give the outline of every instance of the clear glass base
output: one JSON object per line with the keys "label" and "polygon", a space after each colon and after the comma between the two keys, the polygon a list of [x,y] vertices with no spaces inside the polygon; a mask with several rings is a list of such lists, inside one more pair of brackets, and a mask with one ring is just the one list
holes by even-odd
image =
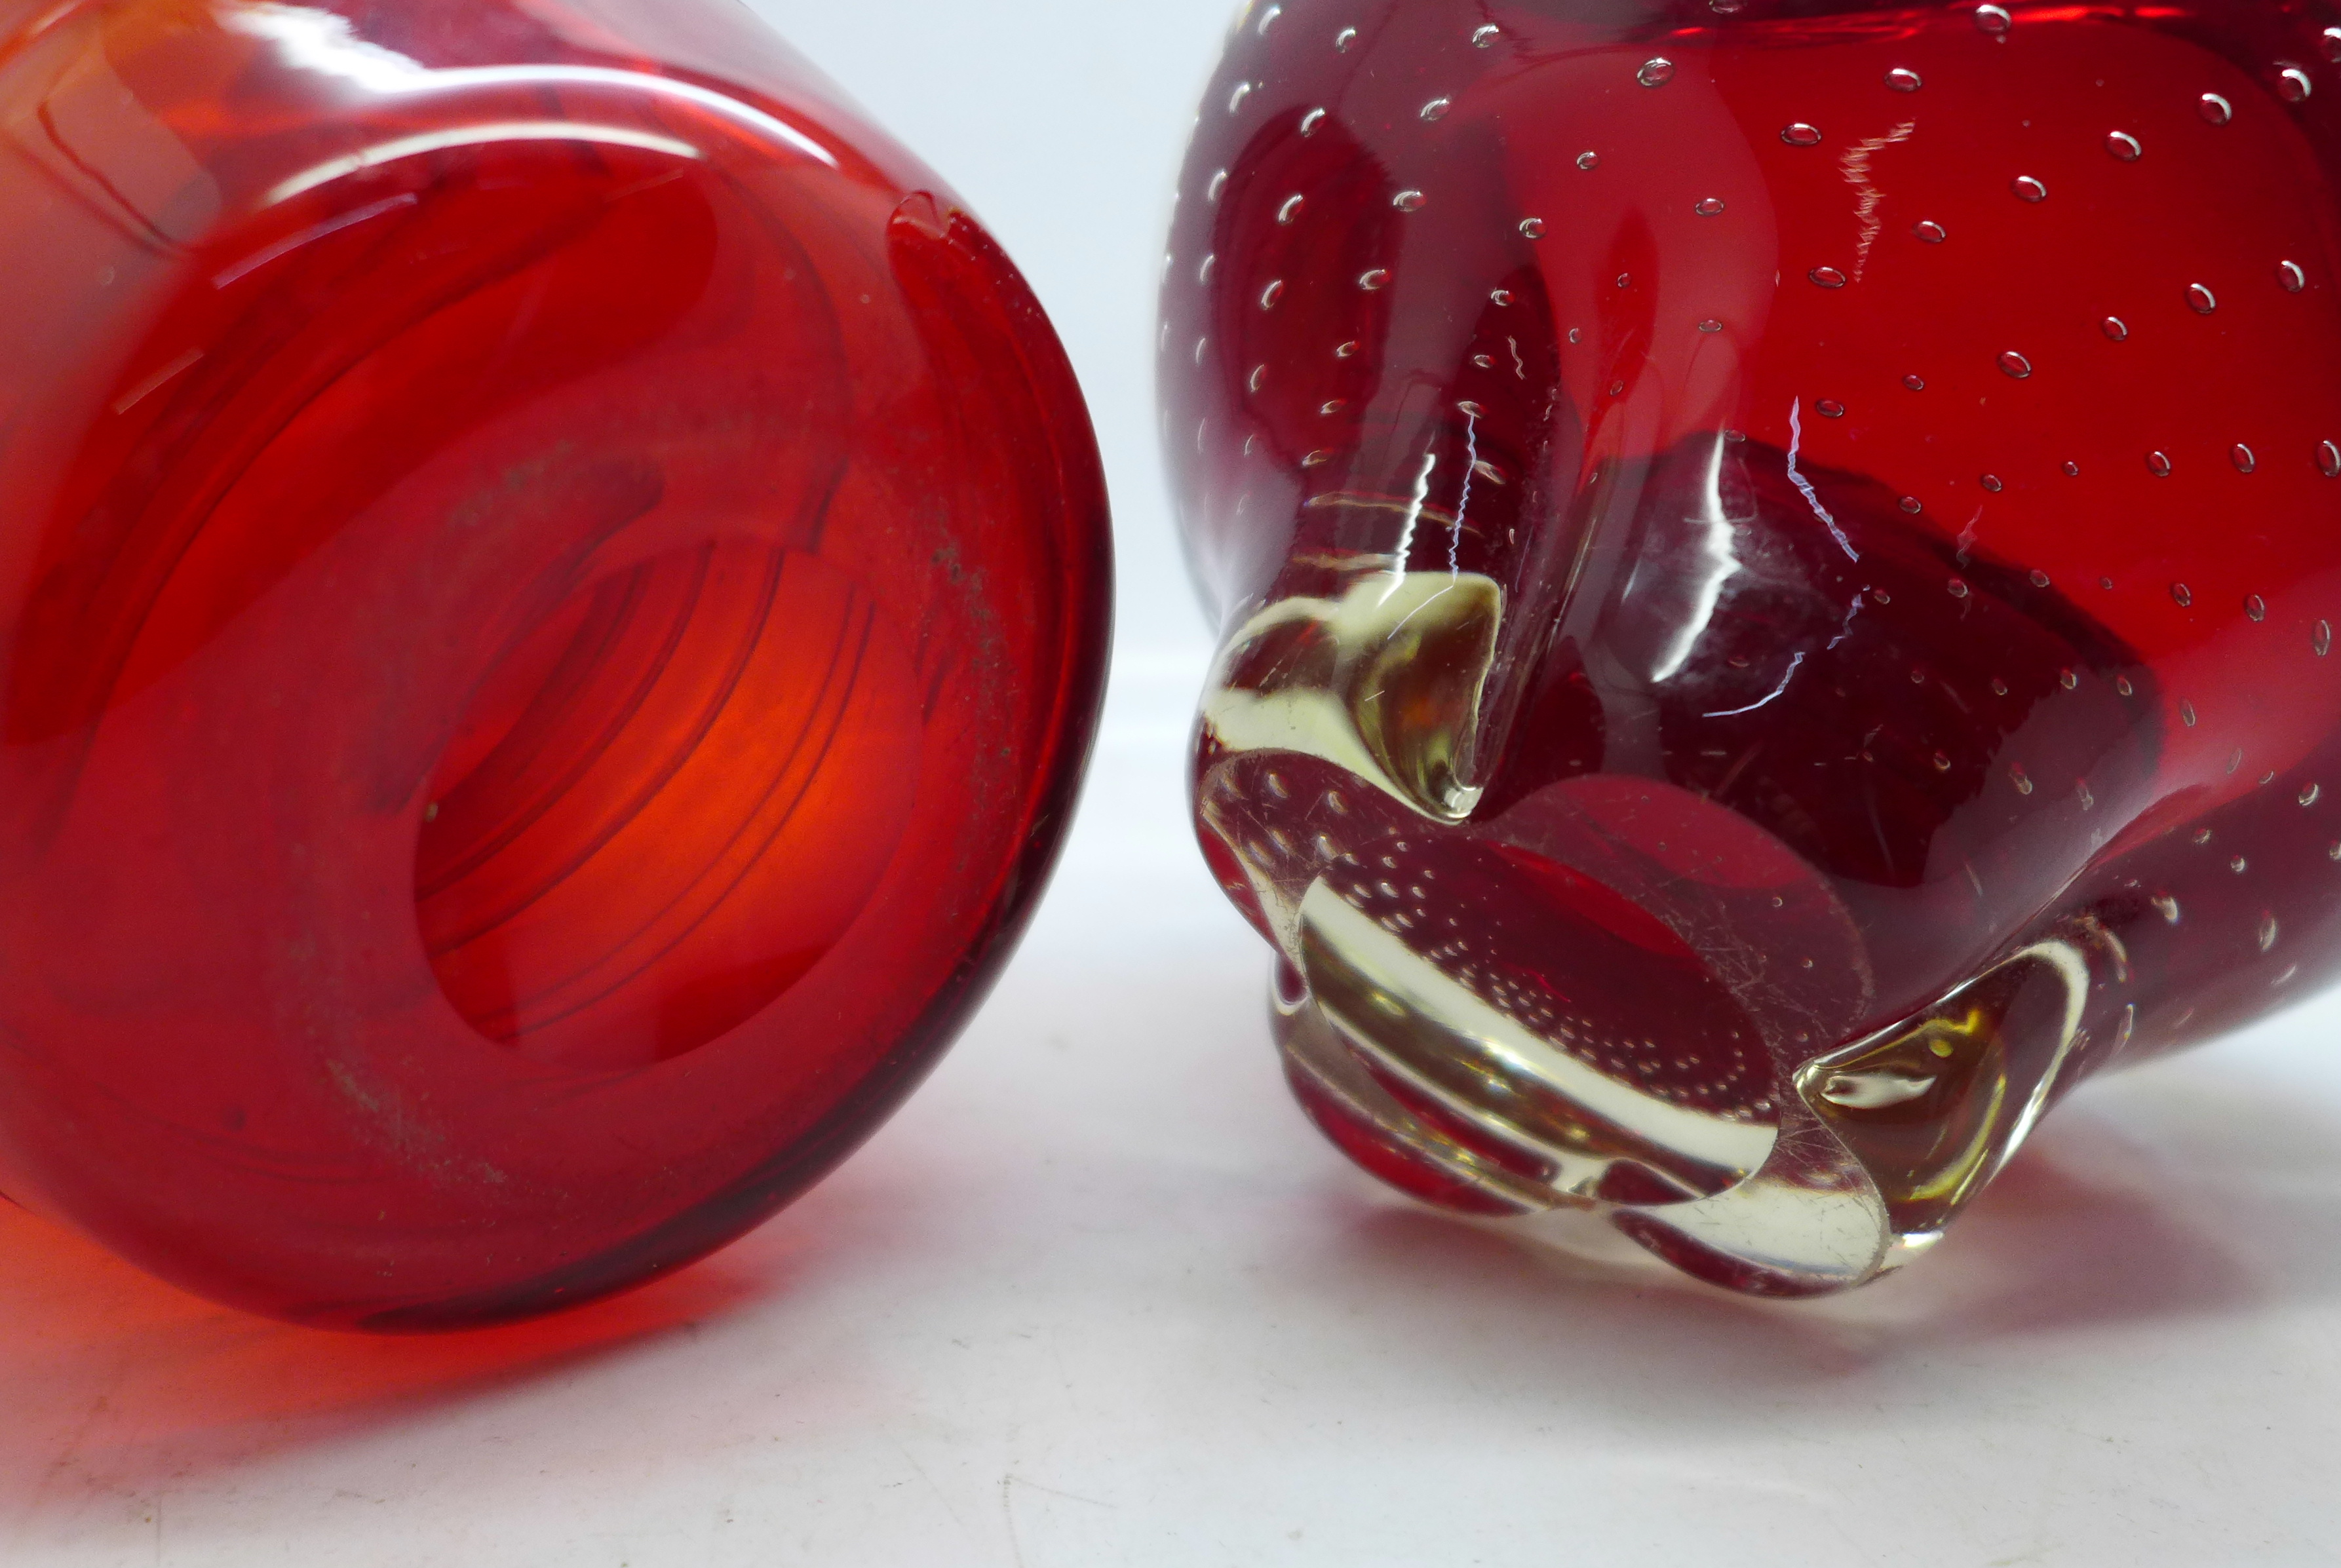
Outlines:
{"label": "clear glass base", "polygon": [[1709,1114],[1588,1067],[1445,975],[1319,885],[1301,905],[1301,964],[1280,963],[1271,991],[1273,1027],[1294,1092],[1308,1113],[1355,1161],[1403,1191],[1443,1208],[1489,1217],[1528,1216],[1564,1208],[1599,1212],[1622,1234],[1688,1273],[1726,1287],[1767,1295],[1814,1295],[1863,1285],[1925,1252],[2023,1144],[2088,1036],[2080,1025],[2090,991],[2123,979],[2119,944],[2087,928],[2023,949],[1918,1013],[1807,1061],[1765,1117]]}

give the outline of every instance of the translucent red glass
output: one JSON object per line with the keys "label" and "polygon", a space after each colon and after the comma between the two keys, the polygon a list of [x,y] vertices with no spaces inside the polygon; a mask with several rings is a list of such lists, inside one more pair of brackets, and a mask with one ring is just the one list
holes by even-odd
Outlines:
{"label": "translucent red glass", "polygon": [[1303,1104],[1354,1157],[1420,1196],[1480,1214],[1589,1206],[1694,1273],[1753,1290],[1806,1293],[1864,1281],[1931,1244],[2058,1097],[2094,1070],[2205,1039],[2326,984],[2341,966],[2341,26],[2291,0],[2187,0],[2168,5],[1887,5],[1848,0],[1300,0],[1250,7],[1202,109],[1165,274],[1161,382],[1191,553],[1227,635],[1201,722],[1196,798],[1203,845],[1229,892],[1280,948],[1279,1034]]}
{"label": "translucent red glass", "polygon": [[990,985],[1052,863],[1093,729],[1104,660],[1110,574],[1102,481],[1084,409],[1059,345],[1016,271],[936,177],[867,124],[742,7],[706,0],[0,1],[0,1186],[192,1288],[255,1309],[326,1324],[413,1328],[527,1315],[644,1279],[731,1239],[840,1159],[915,1083]]}

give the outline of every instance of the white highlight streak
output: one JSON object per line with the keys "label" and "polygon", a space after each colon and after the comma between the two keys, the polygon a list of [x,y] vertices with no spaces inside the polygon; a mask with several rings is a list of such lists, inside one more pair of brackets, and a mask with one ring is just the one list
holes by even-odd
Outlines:
{"label": "white highlight streak", "polygon": [[1861,230],[1858,242],[1854,282],[1860,282],[1866,270],[1867,260],[1882,228],[1882,221],[1876,215],[1885,195],[1869,178],[1872,155],[1888,146],[1907,140],[1915,131],[1915,122],[1905,122],[1883,137],[1868,138],[1847,151],[1839,162],[1845,180],[1860,193],[1855,213]]}
{"label": "white highlight streak", "polygon": [[1838,633],[1825,648],[1825,651],[1832,650],[1845,640],[1850,634],[1853,623],[1864,602],[1863,592],[1858,591],[1851,601],[1850,606]]}
{"label": "white highlight streak", "polygon": [[1793,398],[1790,414],[1791,443],[1787,455],[1787,474],[1805,497],[1815,514],[1826,526],[1850,560],[1858,562],[1860,557],[1833,517],[1820,503],[1814,488],[1800,472],[1797,465],[1801,442],[1800,398]]}
{"label": "white highlight streak", "polygon": [[1669,680],[1680,671],[1707,631],[1728,580],[1742,570],[1736,554],[1733,520],[1726,512],[1719,480],[1727,444],[1718,437],[1712,445],[1704,480],[1700,516],[1686,516],[1684,522],[1700,526],[1703,531],[1700,552],[1703,573],[1693,607],[1678,626],[1671,645],[1652,669],[1650,679],[1654,684]]}
{"label": "white highlight streak", "polygon": [[1430,479],[1438,461],[1434,452],[1426,452],[1422,466],[1413,489],[1401,533],[1392,558],[1390,586],[1385,591],[1380,601],[1386,603],[1405,580],[1414,535],[1429,494]]}
{"label": "white highlight streak", "polygon": [[699,149],[677,139],[643,131],[559,121],[510,123],[463,127],[398,139],[323,163],[276,185],[264,199],[264,205],[274,205],[356,172],[431,152],[501,143],[575,141],[636,148],[696,160],[704,157]]}
{"label": "white highlight streak", "polygon": [[1805,656],[1803,650],[1793,652],[1791,664],[1773,691],[1757,702],[1737,710],[1705,713],[1702,717],[1714,718],[1735,716],[1750,712],[1768,705],[1784,693]]}
{"label": "white highlight streak", "polygon": [[1467,413],[1467,449],[1461,491],[1450,535],[1449,558],[1450,575],[1459,575],[1459,549],[1460,534],[1465,524],[1477,461],[1476,433],[1476,417]]}
{"label": "white highlight streak", "polygon": [[[691,105],[758,137],[781,144],[833,170],[841,168],[837,155],[808,134],[751,104],[692,83],[643,72],[581,65],[513,65],[433,70],[408,56],[359,38],[348,20],[333,13],[293,5],[261,3],[220,5],[221,25],[273,45],[288,66],[338,77],[374,95],[387,97],[506,88],[602,88]],[[579,139],[615,142],[618,136],[651,136],[647,132],[613,131]],[[296,179],[277,189],[306,189]],[[705,154],[693,148],[688,155],[702,159]]]}

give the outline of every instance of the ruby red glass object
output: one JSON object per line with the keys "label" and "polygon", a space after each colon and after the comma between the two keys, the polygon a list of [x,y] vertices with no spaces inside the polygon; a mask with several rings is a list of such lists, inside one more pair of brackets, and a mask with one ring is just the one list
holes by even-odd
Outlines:
{"label": "ruby red glass object", "polygon": [[516,1317],[643,1280],[727,1242],[824,1172],[908,1093],[996,976],[1056,855],[1101,690],[1110,573],[1102,481],[1084,408],[1057,341],[1016,272],[950,192],[740,7],[710,0],[0,0],[0,1189],[216,1299],[310,1322],[398,1329]]}
{"label": "ruby red glass object", "polygon": [[1696,1275],[1754,1291],[1800,1295],[1864,1282],[1928,1247],[2059,1097],[2093,1072],[2206,1039],[2326,985],[2341,956],[2341,18],[2289,0],[2189,0],[2157,7],[1752,0],[1291,0],[1250,6],[1202,108],[1166,265],[1161,382],[1191,556],[1226,631],[1200,722],[1195,794],[1203,848],[1230,895],[1280,950],[1276,1029],[1302,1105],[1352,1157],[1417,1197],[1479,1215],[1590,1209]]}

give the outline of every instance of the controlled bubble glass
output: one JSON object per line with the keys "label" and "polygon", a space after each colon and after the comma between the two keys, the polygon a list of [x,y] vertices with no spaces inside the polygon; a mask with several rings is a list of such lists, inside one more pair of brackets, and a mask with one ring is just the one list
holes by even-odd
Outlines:
{"label": "controlled bubble glass", "polygon": [[1248,7],[1201,109],[1165,267],[1160,381],[1190,556],[1223,630],[1194,757],[1198,832],[1220,883],[1278,951],[1275,1027],[1302,1106],[1351,1157],[1418,1198],[1489,1216],[1587,1208],[1695,1275],[1755,1292],[1805,1295],[1863,1283],[1932,1245],[2060,1096],[2095,1071],[2207,1039],[2327,984],[2341,955],[2341,30],[2307,5],[2203,0],[2156,8],[1693,0],[1297,0]]}

